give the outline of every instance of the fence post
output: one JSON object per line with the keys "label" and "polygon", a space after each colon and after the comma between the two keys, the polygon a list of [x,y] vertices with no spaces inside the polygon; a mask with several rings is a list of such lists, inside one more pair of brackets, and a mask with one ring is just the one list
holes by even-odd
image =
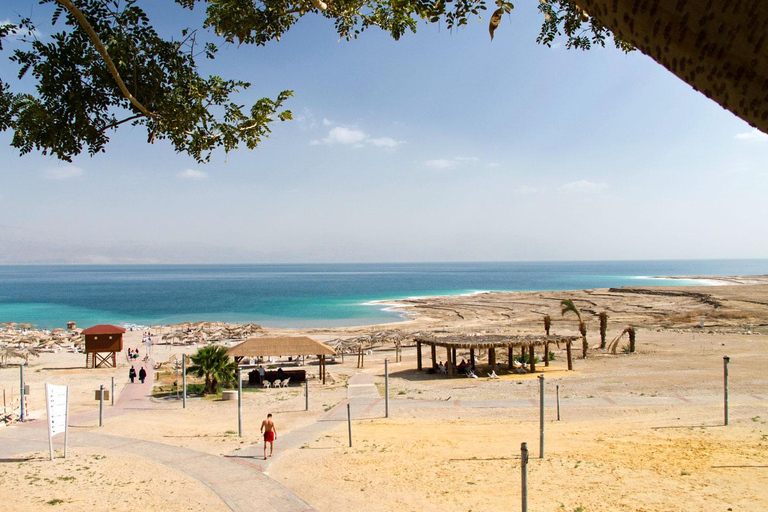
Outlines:
{"label": "fence post", "polygon": [[99,427],[103,426],[103,404],[104,384],[100,385],[99,396]]}
{"label": "fence post", "polygon": [[545,378],[543,375],[539,375],[540,407],[540,449],[540,458],[544,459],[545,433]]}
{"label": "fence post", "polygon": [[186,370],[186,355],[183,355],[182,362],[182,384],[183,382],[182,390],[182,394],[183,408],[186,409],[187,393]]}
{"label": "fence post", "polygon": [[350,405],[351,404],[347,403],[348,423],[349,444],[350,449],[352,446],[352,436],[351,417],[351,412]]}
{"label": "fence post", "polygon": [[385,359],[385,417],[389,419],[389,378],[388,363],[388,359]]}
{"label": "fence post", "polygon": [[111,402],[111,406],[114,406],[115,383],[115,378],[113,377],[115,376],[111,377],[111,393],[110,398]]}
{"label": "fence post", "polygon": [[557,416],[557,421],[561,421],[560,400],[559,385],[556,386]]}
{"label": "fence post", "polygon": [[238,436],[242,438],[242,371],[240,367],[238,367],[237,375],[238,381]]}
{"label": "fence post", "polygon": [[728,366],[730,358],[728,356],[724,356],[723,359],[724,383],[724,424],[726,427],[729,423],[728,393]]}
{"label": "fence post", "polygon": [[25,413],[24,400],[25,396],[24,391],[24,368],[23,363],[19,365],[20,371],[20,421],[23,422],[25,418]]}
{"label": "fence post", "polygon": [[309,411],[309,380],[305,378],[305,411]]}
{"label": "fence post", "polygon": [[527,443],[523,442],[521,445],[521,484],[522,512],[527,512],[528,508],[528,493],[527,476],[528,452]]}

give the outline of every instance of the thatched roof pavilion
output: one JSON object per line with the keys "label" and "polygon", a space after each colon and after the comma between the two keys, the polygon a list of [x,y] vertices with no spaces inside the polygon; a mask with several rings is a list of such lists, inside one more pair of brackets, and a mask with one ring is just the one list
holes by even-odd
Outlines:
{"label": "thatched roof pavilion", "polygon": [[509,354],[510,371],[512,369],[513,353],[516,348],[522,351],[528,350],[531,363],[531,371],[535,371],[534,357],[535,347],[544,347],[544,357],[545,365],[549,365],[549,344],[565,343],[568,348],[569,359],[568,366],[570,370],[572,366],[570,358],[570,344],[579,338],[578,336],[542,335],[456,335],[437,337],[424,336],[416,337],[418,370],[422,370],[422,344],[431,345],[432,367],[437,368],[436,347],[445,347],[447,352],[446,365],[449,377],[453,375],[453,371],[456,366],[456,349],[470,349],[470,363],[474,368],[475,358],[475,350],[488,350],[488,364],[495,369],[496,365],[496,349],[506,349]]}
{"label": "thatched roof pavilion", "polygon": [[238,361],[244,357],[296,356],[318,355],[320,361],[320,372],[321,380],[325,383],[326,368],[325,355],[336,355],[335,351],[330,347],[309,337],[263,337],[261,338],[251,338],[239,344],[228,349],[227,353]]}

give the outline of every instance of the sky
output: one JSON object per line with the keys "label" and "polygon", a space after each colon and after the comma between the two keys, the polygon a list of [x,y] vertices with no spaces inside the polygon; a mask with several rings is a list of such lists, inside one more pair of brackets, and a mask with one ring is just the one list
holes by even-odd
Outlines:
{"label": "sky", "polygon": [[[224,45],[216,62],[200,62],[203,71],[249,81],[254,85],[237,98],[244,105],[291,88],[296,94],[287,104],[295,120],[273,125],[273,134],[255,150],[217,151],[205,166],[177,153],[166,142],[147,143],[143,130],[126,126],[113,134],[104,154],[77,156],[71,164],[37,153],[21,156],[9,145],[12,133],[0,133],[0,264],[278,263],[768,258],[768,137],[699,93],[640,52],[625,54],[611,46],[586,52],[565,49],[562,39],[549,49],[535,43],[542,19],[533,0],[519,3],[489,41],[487,18],[459,30],[421,23],[418,32],[396,41],[378,30],[368,30],[357,41],[338,41],[332,22],[317,16],[306,17],[278,42],[259,48]],[[50,38],[48,7],[31,0],[9,0],[0,4],[0,20],[17,21],[19,14],[38,20],[39,38]],[[187,13],[170,3],[138,2],[148,7],[162,33],[177,33],[201,13]],[[0,77],[11,80],[19,70],[6,56],[21,43],[8,40],[0,59]]]}

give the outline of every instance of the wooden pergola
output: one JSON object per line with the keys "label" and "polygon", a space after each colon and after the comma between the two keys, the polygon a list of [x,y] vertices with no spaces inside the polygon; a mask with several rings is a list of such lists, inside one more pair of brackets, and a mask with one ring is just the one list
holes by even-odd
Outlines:
{"label": "wooden pergola", "polygon": [[331,347],[308,337],[253,337],[227,350],[228,355],[233,356],[238,363],[243,357],[259,357],[302,356],[317,355],[320,363],[320,376],[322,383],[326,384],[326,355],[335,355],[336,353]]}
{"label": "wooden pergola", "polygon": [[475,365],[475,351],[480,350],[488,350],[488,363],[495,371],[496,367],[496,349],[506,349],[508,353],[510,372],[513,366],[515,348],[523,352],[528,350],[531,372],[535,371],[534,355],[536,347],[544,347],[544,360],[545,366],[549,366],[549,345],[565,343],[567,348],[568,370],[572,370],[571,343],[581,338],[579,336],[541,335],[466,335],[436,337],[419,337],[415,338],[417,349],[417,368],[420,372],[423,368],[422,357],[422,345],[427,345],[431,347],[432,368],[437,368],[437,347],[442,347],[446,349],[446,365],[448,377],[453,376],[456,365],[456,349],[470,349],[470,363],[473,369]]}

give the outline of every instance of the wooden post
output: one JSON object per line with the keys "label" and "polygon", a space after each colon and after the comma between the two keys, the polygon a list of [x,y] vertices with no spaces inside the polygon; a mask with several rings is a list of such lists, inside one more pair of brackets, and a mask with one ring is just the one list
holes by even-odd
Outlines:
{"label": "wooden post", "polygon": [[456,348],[453,348],[452,351],[452,357],[451,359],[453,364],[455,365],[457,361],[457,353]]}
{"label": "wooden post", "polygon": [[421,342],[417,340],[416,344],[417,348],[417,369],[418,371],[422,371],[423,367],[422,366],[422,351]]}
{"label": "wooden post", "polygon": [[496,356],[495,347],[490,347],[488,350],[488,358],[489,364],[493,372],[494,371],[496,370]]}
{"label": "wooden post", "polygon": [[436,346],[432,343],[431,348],[432,366],[433,370],[437,368],[436,351]]}
{"label": "wooden post", "polygon": [[322,384],[325,385],[326,383],[326,361],[324,353],[321,357],[322,378]]}
{"label": "wooden post", "polygon": [[550,362],[549,357],[549,350],[548,345],[549,347],[549,342],[545,342],[544,346],[545,350],[544,357],[544,363],[546,367],[548,367]]}
{"label": "wooden post", "polygon": [[508,363],[509,368],[509,372],[512,373],[514,369],[514,350],[513,346],[509,346],[508,349],[508,359],[509,365]]}
{"label": "wooden post", "polygon": [[475,370],[475,353],[474,348],[470,348],[470,364],[473,371]]}
{"label": "wooden post", "polygon": [[723,359],[724,383],[724,424],[726,427],[729,423],[728,395],[728,364],[730,359],[728,356],[724,356]]}
{"label": "wooden post", "polygon": [[532,343],[529,348],[529,358],[530,370],[532,373],[536,371],[535,362],[535,347]]}
{"label": "wooden post", "polygon": [[573,369],[572,358],[571,339],[567,340],[567,347],[566,345],[567,353],[567,367],[569,371]]}
{"label": "wooden post", "polygon": [[527,473],[527,468],[529,456],[527,445],[527,443],[521,443],[521,508],[522,512],[528,512],[528,496]]}
{"label": "wooden post", "polygon": [[447,373],[448,377],[452,377],[453,375],[453,371],[454,365],[451,359],[452,353],[452,352],[451,348],[447,347],[446,346],[447,354],[447,362],[446,360]]}

